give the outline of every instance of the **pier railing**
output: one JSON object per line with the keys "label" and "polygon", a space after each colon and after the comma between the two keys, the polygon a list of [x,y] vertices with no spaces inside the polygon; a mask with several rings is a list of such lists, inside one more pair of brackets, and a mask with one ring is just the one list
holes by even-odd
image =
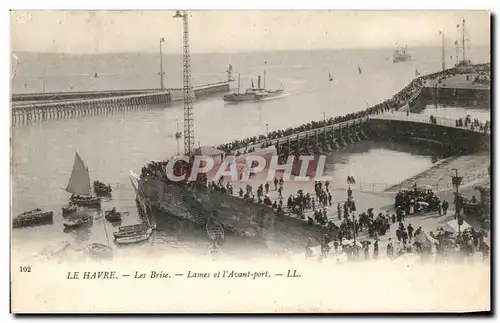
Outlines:
{"label": "pier railing", "polygon": [[[397,112],[386,113],[375,115],[370,116],[371,119],[378,119],[393,120],[406,121],[431,124],[430,117],[432,115],[427,115],[411,113],[407,114],[403,112],[399,112],[395,111]],[[437,125],[456,128],[460,128],[466,130],[484,133],[485,131],[480,129],[479,127],[475,127],[472,129],[469,127],[461,127],[456,125],[456,119],[441,117],[436,117],[436,123],[431,123]],[[490,130],[488,126],[485,133],[490,133]]]}
{"label": "pier railing", "polygon": [[370,118],[367,116],[359,118],[333,124],[332,124],[317,128],[306,130],[302,132],[284,136],[277,138],[267,138],[260,140],[241,148],[235,149],[233,153],[239,152],[243,153],[246,149],[252,148],[259,149],[263,145],[269,146],[278,143],[280,145],[294,140],[308,138],[330,132],[335,130],[339,130],[344,129],[358,125],[365,122]]}
{"label": "pier railing", "polygon": [[63,107],[70,106],[73,104],[86,105],[90,105],[98,103],[103,103],[123,101],[130,101],[131,99],[135,99],[139,100],[143,98],[160,97],[165,97],[169,92],[157,92],[155,93],[150,93],[140,94],[128,95],[113,97],[108,97],[91,99],[75,100],[67,100],[54,102],[26,104],[17,104],[11,107],[14,110],[19,109],[40,108],[44,108]]}

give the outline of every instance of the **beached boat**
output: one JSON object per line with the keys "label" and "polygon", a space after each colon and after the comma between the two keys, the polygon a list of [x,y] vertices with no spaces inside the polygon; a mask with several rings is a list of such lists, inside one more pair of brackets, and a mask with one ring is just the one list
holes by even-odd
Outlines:
{"label": "beached boat", "polygon": [[121,244],[128,244],[140,242],[149,239],[152,233],[152,228],[142,224],[135,224],[137,225],[132,225],[120,227],[118,232],[113,232],[116,243]]}
{"label": "beached boat", "polygon": [[12,222],[13,228],[17,228],[36,225],[49,224],[53,223],[53,211],[44,211],[39,208],[30,211],[24,212],[13,218]]}
{"label": "beached boat", "polygon": [[80,227],[93,222],[93,217],[91,216],[86,216],[84,217],[83,217],[74,221],[65,223],[63,224],[66,229],[71,229]]}
{"label": "beached boat", "polygon": [[206,230],[208,237],[212,240],[218,241],[219,240],[223,240],[225,237],[224,229],[222,225],[218,222],[212,219],[210,219],[209,221],[208,219],[206,226]]}
{"label": "beached boat", "polygon": [[80,206],[95,207],[100,207],[101,203],[101,197],[93,196],[92,191],[89,172],[83,161],[77,152],[75,152],[75,156],[74,163],[70,179],[67,186],[66,191],[72,194],[70,200],[76,204]]}

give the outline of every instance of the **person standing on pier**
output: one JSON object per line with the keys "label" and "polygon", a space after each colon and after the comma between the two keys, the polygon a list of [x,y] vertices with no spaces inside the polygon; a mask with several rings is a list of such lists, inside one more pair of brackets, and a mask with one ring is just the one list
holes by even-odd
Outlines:
{"label": "person standing on pier", "polygon": [[277,188],[278,182],[278,180],[275,176],[274,180],[274,184],[275,190],[279,189]]}
{"label": "person standing on pier", "polygon": [[447,211],[449,207],[449,203],[445,200],[444,199],[442,203],[442,207],[443,215],[445,216],[447,215]]}
{"label": "person standing on pier", "polygon": [[410,241],[411,241],[411,240],[413,237],[414,228],[412,227],[411,223],[410,223],[407,228],[408,233],[408,237]]}
{"label": "person standing on pier", "polygon": [[328,192],[328,198],[329,206],[332,206],[332,194],[331,196],[330,192]]}
{"label": "person standing on pier", "polygon": [[265,187],[266,194],[269,194],[269,188],[270,186],[268,182],[266,182]]}
{"label": "person standing on pier", "polygon": [[283,188],[281,185],[278,189],[278,197],[279,199],[283,199],[282,193],[283,189]]}
{"label": "person standing on pier", "polygon": [[390,237],[388,242],[387,249],[387,258],[390,258],[388,259],[392,260],[394,255],[394,250],[393,243],[391,238]]}
{"label": "person standing on pier", "polygon": [[379,242],[378,238],[376,238],[374,244],[373,259],[377,260],[378,259],[379,249],[378,240]]}
{"label": "person standing on pier", "polygon": [[340,201],[337,206],[337,212],[339,221],[340,220],[342,219],[342,208],[340,204]]}

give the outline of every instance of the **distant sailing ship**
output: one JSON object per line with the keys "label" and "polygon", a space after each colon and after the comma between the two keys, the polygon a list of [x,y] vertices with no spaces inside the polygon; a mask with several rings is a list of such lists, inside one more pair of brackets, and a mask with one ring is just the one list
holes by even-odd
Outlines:
{"label": "distant sailing ship", "polygon": [[238,74],[238,88],[236,93],[227,94],[223,96],[223,100],[227,102],[240,102],[257,101],[266,98],[273,97],[279,95],[283,93],[283,88],[274,90],[265,89],[265,83],[266,71],[264,70],[264,83],[261,89],[261,76],[258,76],[257,88],[255,88],[252,80],[252,88],[247,89],[244,93],[240,93],[240,74]]}
{"label": "distant sailing ship", "polygon": [[361,74],[362,74],[362,71],[359,65],[358,66],[358,73]]}
{"label": "distant sailing ship", "polygon": [[411,57],[408,53],[408,51],[407,46],[399,45],[397,45],[397,47],[393,54],[393,63],[403,62],[408,61],[412,58]]}
{"label": "distant sailing ship", "polygon": [[331,82],[333,79],[331,72],[329,74],[329,81]]}
{"label": "distant sailing ship", "polygon": [[94,78],[99,78],[99,77],[96,71],[94,73]]}
{"label": "distant sailing ship", "polygon": [[75,152],[75,156],[74,163],[70,179],[67,186],[66,191],[72,194],[71,201],[81,206],[101,206],[101,198],[93,195],[92,190],[89,172],[83,161],[77,152]]}
{"label": "distant sailing ship", "polygon": [[415,71],[415,77],[419,77],[421,74],[418,70],[417,68]]}

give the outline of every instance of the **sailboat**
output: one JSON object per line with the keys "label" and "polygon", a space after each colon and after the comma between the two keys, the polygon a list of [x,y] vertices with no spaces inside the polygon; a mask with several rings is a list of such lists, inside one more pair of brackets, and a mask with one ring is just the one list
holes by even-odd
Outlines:
{"label": "sailboat", "polygon": [[419,77],[421,74],[418,70],[417,68],[415,71],[415,77]]}
{"label": "sailboat", "polygon": [[95,70],[94,74],[94,78],[99,78],[98,74]]}
{"label": "sailboat", "polygon": [[330,71],[329,76],[329,81],[331,82],[333,79]]}
{"label": "sailboat", "polygon": [[362,74],[362,71],[359,65],[358,66],[358,73],[361,74]]}
{"label": "sailboat", "polygon": [[83,161],[77,152],[75,152],[75,156],[73,168],[70,179],[67,186],[66,191],[72,194],[70,200],[80,206],[100,207],[101,203],[101,198],[93,195],[91,185],[89,172]]}

